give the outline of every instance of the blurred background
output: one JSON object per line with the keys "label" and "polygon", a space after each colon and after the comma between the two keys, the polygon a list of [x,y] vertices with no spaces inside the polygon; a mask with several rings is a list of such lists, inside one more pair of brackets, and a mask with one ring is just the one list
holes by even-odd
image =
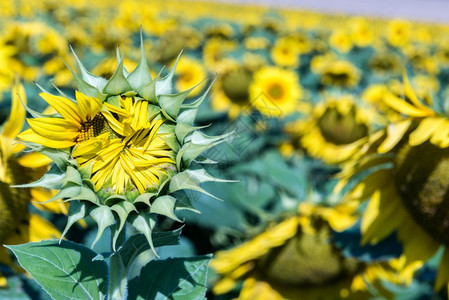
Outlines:
{"label": "blurred background", "polygon": [[[238,181],[231,184],[205,184],[204,188],[220,200],[191,191],[190,202],[201,214],[180,210],[179,217],[185,220],[181,245],[160,249],[161,258],[215,253],[209,276],[209,299],[445,299],[448,291],[436,282],[446,242],[438,243],[438,251],[419,263],[411,264],[404,258],[404,238],[399,240],[395,232],[382,235],[383,228],[379,225],[379,239],[371,243],[364,241],[362,216],[368,211],[376,218],[385,212],[397,212],[396,208],[374,207],[347,194],[358,182],[341,189],[342,172],[368,144],[369,138],[403,117],[385,102],[392,95],[409,103],[414,101],[404,84],[404,74],[408,74],[411,86],[423,105],[438,106],[442,115],[447,112],[449,69],[449,2],[440,0],[424,1],[308,1],[298,0],[192,1],[116,0],[87,1],[53,0],[31,1],[2,0],[0,7],[0,121],[6,120],[11,110],[11,87],[17,75],[25,87],[29,108],[41,113],[46,107],[39,97],[40,88],[53,92],[58,89],[71,97],[76,87],[70,68],[77,69],[75,52],[90,72],[108,78],[115,72],[118,52],[124,47],[126,71],[132,71],[139,58],[140,29],[143,33],[146,52],[153,75],[164,74],[173,67],[178,54],[183,51],[176,68],[174,90],[183,91],[198,84],[190,95],[192,101],[213,83],[198,116],[198,126],[204,126],[203,132],[213,135],[233,132],[227,142],[205,153],[204,158],[208,172],[218,177]],[[5,251],[0,270],[8,279],[0,290],[0,299],[48,299],[7,258]],[[95,237],[95,226],[88,221],[67,234],[68,239],[90,245]],[[30,206],[29,211],[50,221],[56,229],[63,230],[66,220],[65,215],[40,210]],[[169,219],[160,219],[159,224],[163,230],[182,226]],[[94,249],[98,252],[107,251],[110,242],[103,237]],[[381,221],[388,223],[394,215],[389,214]],[[147,252],[140,260],[154,259]],[[134,274],[140,269],[137,262]]]}

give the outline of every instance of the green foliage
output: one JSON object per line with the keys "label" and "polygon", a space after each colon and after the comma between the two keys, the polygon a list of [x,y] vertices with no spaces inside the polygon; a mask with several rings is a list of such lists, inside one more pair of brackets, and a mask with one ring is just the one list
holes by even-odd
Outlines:
{"label": "green foliage", "polygon": [[103,261],[91,261],[96,256],[95,252],[79,244],[67,241],[62,241],[60,245],[56,240],[50,240],[48,241],[36,242],[12,246],[8,246],[14,253],[17,257],[20,264],[54,299],[103,299],[106,293],[107,271],[107,264]]}
{"label": "green foliage", "polygon": [[140,276],[130,281],[129,290],[129,300],[172,299],[177,299],[181,300],[188,299],[205,299],[207,274],[208,266],[211,256],[198,256],[200,257],[182,258],[171,258],[164,260],[152,261],[141,270]]}

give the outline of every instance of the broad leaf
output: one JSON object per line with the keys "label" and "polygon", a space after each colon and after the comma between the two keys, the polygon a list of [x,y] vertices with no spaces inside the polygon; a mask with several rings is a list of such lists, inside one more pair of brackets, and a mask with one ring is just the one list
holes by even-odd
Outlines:
{"label": "broad leaf", "polygon": [[46,241],[36,242],[11,246],[6,246],[13,251],[22,267],[55,299],[104,299],[107,287],[107,274],[108,270],[107,265],[104,261],[91,261],[96,256],[95,252],[79,244],[67,241],[62,241],[60,245],[57,240],[48,240]]}
{"label": "broad leaf", "polygon": [[186,258],[172,258],[164,260],[157,260],[149,262],[141,271],[141,275],[130,281],[129,288],[130,295],[128,299],[132,300],[153,299],[151,300],[174,299],[190,300],[197,299],[205,299],[207,274],[208,266],[211,256],[205,256]]}

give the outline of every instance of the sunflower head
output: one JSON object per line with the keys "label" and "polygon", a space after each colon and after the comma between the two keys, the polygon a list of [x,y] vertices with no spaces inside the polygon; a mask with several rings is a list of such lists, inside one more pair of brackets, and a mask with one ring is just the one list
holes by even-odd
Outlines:
{"label": "sunflower head", "polygon": [[114,244],[126,222],[130,222],[138,231],[144,233],[151,245],[151,231],[155,225],[157,214],[179,221],[174,213],[178,209],[192,209],[184,189],[207,193],[198,185],[203,182],[219,180],[207,174],[202,168],[193,170],[188,168],[200,154],[225,139],[227,135],[214,137],[205,135],[194,126],[195,116],[210,87],[193,102],[187,104],[183,102],[195,87],[179,93],[171,92],[177,60],[172,70],[164,77],[152,78],[144,55],[143,44],[141,40],[141,58],[136,68],[130,73],[123,67],[123,55],[119,60],[117,68],[111,78],[107,79],[94,75],[86,70],[75,54],[80,73],[72,72],[78,87],[74,100],[63,94],[57,96],[44,92],[40,96],[58,112],[53,115],[36,114],[34,118],[28,120],[30,127],[18,137],[54,160],[53,168],[35,185],[51,186],[60,190],[57,196],[70,200],[69,219],[66,231],[75,222],[89,215],[99,224],[97,240],[105,228],[113,226]]}

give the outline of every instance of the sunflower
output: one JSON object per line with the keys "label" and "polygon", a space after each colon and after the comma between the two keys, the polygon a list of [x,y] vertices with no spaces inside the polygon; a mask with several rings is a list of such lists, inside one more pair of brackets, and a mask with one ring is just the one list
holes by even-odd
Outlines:
{"label": "sunflower", "polygon": [[375,35],[374,33],[369,26],[367,21],[364,18],[358,17],[351,19],[351,38],[354,44],[359,47],[366,47],[372,44],[375,40]]}
{"label": "sunflower", "polygon": [[[179,60],[175,74],[177,76],[176,80],[175,85],[177,91],[184,91],[202,81],[207,75],[204,67],[199,60],[187,56],[184,56]],[[199,95],[205,88],[204,84],[202,84],[193,89],[189,96],[191,97],[195,97]]]}
{"label": "sunflower", "polygon": [[252,69],[244,64],[241,64],[237,62],[228,60],[228,62],[218,77],[218,81],[214,86],[212,90],[212,96],[211,105],[214,110],[219,111],[227,111],[230,118],[233,119],[237,117],[242,111],[246,111],[250,108],[249,87],[253,79],[253,73]]}
{"label": "sunflower", "polygon": [[314,108],[310,118],[308,120],[296,122],[291,127],[286,129],[294,136],[300,136],[300,142],[310,155],[321,159],[328,163],[334,164],[343,162],[352,156],[361,146],[372,130],[372,125],[376,120],[376,115],[368,109],[357,104],[351,95],[336,97],[328,97],[325,101],[320,103]]}
{"label": "sunflower", "polygon": [[[449,121],[447,117],[422,103],[413,90],[406,76],[404,76],[404,91],[408,101],[391,94],[384,98],[385,103],[402,115],[401,119],[391,124],[385,129],[375,134],[343,169],[337,191],[346,185],[348,181],[357,180],[358,184],[346,194],[348,201],[369,201],[362,219],[361,228],[364,243],[375,244],[396,231],[398,238],[402,244],[406,265],[417,264],[421,266],[443,246],[444,252],[439,268],[434,288],[438,290],[449,283],[449,254],[447,232],[448,228],[447,201],[447,194],[449,183],[447,168],[449,159]],[[357,175],[363,177],[353,178]]]}
{"label": "sunflower", "polygon": [[317,74],[321,76],[321,81],[323,85],[328,86],[334,86],[338,87],[349,88],[353,87],[359,83],[360,77],[360,72],[351,62],[344,60],[339,59],[329,53],[328,54],[317,56],[312,59],[311,66],[312,71]]}
{"label": "sunflower", "polygon": [[300,51],[296,44],[294,39],[289,38],[279,38],[271,50],[271,55],[272,59],[277,66],[284,67],[295,68],[299,66],[300,59],[299,54],[300,56]]}
{"label": "sunflower", "polygon": [[206,67],[210,70],[216,72],[221,73],[223,72],[222,68],[226,68],[226,59],[225,59],[227,52],[228,52],[236,48],[236,43],[232,41],[220,39],[221,38],[214,38],[206,41],[203,47],[203,60]]}
{"label": "sunflower", "polygon": [[254,75],[254,79],[249,88],[249,95],[252,105],[263,114],[270,117],[282,117],[290,114],[298,110],[302,98],[304,93],[302,88],[300,85],[298,76],[295,72],[275,67],[264,67],[256,72]]}
{"label": "sunflower", "polygon": [[359,298],[364,299],[368,296],[367,283],[372,284],[379,280],[387,280],[397,283],[402,283],[411,280],[409,273],[397,272],[393,265],[401,263],[396,261],[367,264],[362,263],[353,258],[344,257],[336,246],[329,242],[332,237],[332,230],[340,231],[352,226],[356,220],[355,211],[356,205],[338,205],[334,207],[327,207],[303,203],[298,208],[299,215],[288,217],[277,224],[270,226],[263,232],[248,241],[229,250],[219,251],[211,262],[210,267],[221,276],[214,286],[212,291],[218,295],[226,293],[236,288],[239,282],[244,281],[238,299],[308,299]]}
{"label": "sunflower", "polygon": [[329,44],[335,49],[342,53],[346,53],[348,52],[352,49],[353,45],[353,41],[351,39],[351,35],[347,32],[343,30],[335,30],[332,34],[329,39]]}
{"label": "sunflower", "polygon": [[387,27],[386,36],[388,42],[393,46],[398,47],[402,47],[406,46],[409,42],[412,36],[411,24],[409,21],[398,19],[396,19],[389,22]]}
{"label": "sunflower", "polygon": [[[12,92],[12,104],[10,116],[3,125],[0,137],[0,148],[1,152],[0,163],[0,245],[6,244],[11,245],[59,237],[60,233],[52,224],[38,215],[29,211],[30,202],[37,208],[55,213],[67,213],[67,206],[59,201],[48,203],[42,203],[53,197],[55,194],[47,190],[36,188],[25,188],[9,187],[15,185],[25,184],[42,176],[51,161],[48,157],[36,152],[23,153],[24,147],[13,140],[22,128],[25,121],[26,112],[20,101],[26,102],[24,87],[17,83]],[[10,266],[19,271],[21,270],[14,264],[5,248],[0,246],[0,263]],[[0,272],[0,286],[5,286],[7,283],[5,278]]]}
{"label": "sunflower", "polygon": [[[151,220],[157,214],[166,216],[176,221],[180,221],[173,212],[179,209],[192,209],[191,205],[180,201],[176,197],[187,196],[185,190],[193,190],[210,195],[198,185],[203,182],[224,181],[209,175],[203,168],[189,169],[190,164],[203,152],[223,142],[229,135],[213,136],[205,135],[194,126],[194,121],[200,105],[205,99],[210,87],[194,102],[183,103],[194,87],[179,93],[173,93],[174,77],[177,61],[165,77],[152,78],[146,59],[143,39],[141,31],[141,57],[135,69],[129,73],[124,69],[122,56],[112,77],[106,79],[88,72],[79,59],[75,56],[81,74],[72,73],[77,84],[74,100],[60,92],[59,97],[45,92],[39,95],[57,112],[52,115],[36,114],[27,121],[30,127],[18,136],[24,143],[43,152],[50,153],[54,163],[51,169],[35,185],[44,185],[49,181],[60,190],[59,194],[70,203],[69,220],[63,233],[67,232],[75,221],[79,221],[90,215],[98,226],[97,236],[94,243],[100,238],[105,229],[112,226],[112,247],[116,249],[119,237],[126,224],[130,223],[139,232],[145,234],[150,247],[154,250],[150,232],[155,227]],[[54,176],[61,178],[56,183]],[[78,214],[79,209],[87,214]]]}

